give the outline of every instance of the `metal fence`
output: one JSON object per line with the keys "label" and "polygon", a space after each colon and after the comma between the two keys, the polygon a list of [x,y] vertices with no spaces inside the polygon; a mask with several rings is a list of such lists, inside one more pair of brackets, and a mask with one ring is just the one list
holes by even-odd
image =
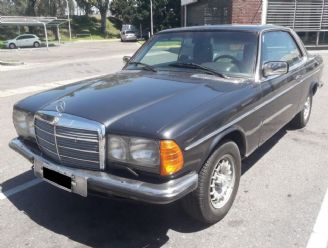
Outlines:
{"label": "metal fence", "polygon": [[326,39],[326,32],[328,32],[328,5],[328,0],[287,0],[283,1],[273,0],[268,0],[266,23],[271,24],[286,26],[292,28],[297,32],[300,33],[304,41],[308,45],[313,45],[317,46],[322,45],[328,45],[328,33]]}

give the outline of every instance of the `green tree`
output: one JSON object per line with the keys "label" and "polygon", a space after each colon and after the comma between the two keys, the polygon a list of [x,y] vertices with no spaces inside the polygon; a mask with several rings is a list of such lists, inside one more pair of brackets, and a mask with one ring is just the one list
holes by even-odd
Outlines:
{"label": "green tree", "polygon": [[25,0],[26,1],[20,0],[0,0],[0,15],[24,15],[27,7],[27,3],[29,3]]}
{"label": "green tree", "polygon": [[[150,0],[113,0],[110,7],[111,12],[113,15],[124,23],[134,24],[137,28],[141,24],[143,28],[150,28]],[[153,0],[154,29],[158,31],[166,28],[170,28],[180,26],[180,1],[174,0]]]}
{"label": "green tree", "polygon": [[106,34],[106,29],[107,15],[109,8],[109,0],[78,0],[77,3],[79,6],[85,10],[86,10],[86,13],[91,13],[88,11],[91,11],[92,7],[94,7],[98,9],[101,17],[101,32],[102,34]]}
{"label": "green tree", "polygon": [[101,18],[101,32],[102,34],[106,34],[106,29],[107,15],[109,8],[109,0],[94,0],[94,5],[99,11]]}
{"label": "green tree", "polygon": [[118,19],[123,23],[128,23],[130,24],[134,22],[136,17],[137,7],[137,0],[114,0],[111,2],[110,9],[111,13]]}
{"label": "green tree", "polygon": [[88,0],[76,0],[77,5],[82,9],[84,10],[86,16],[90,15],[91,13],[92,15],[92,8],[93,6],[92,1]]}

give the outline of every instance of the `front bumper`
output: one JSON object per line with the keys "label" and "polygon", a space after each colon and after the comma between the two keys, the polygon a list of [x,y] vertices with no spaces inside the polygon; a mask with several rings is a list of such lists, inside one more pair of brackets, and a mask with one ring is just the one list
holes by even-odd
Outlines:
{"label": "front bumper", "polygon": [[179,178],[171,180],[167,182],[159,184],[149,183],[117,176],[100,171],[92,171],[67,167],[51,162],[45,158],[39,153],[41,152],[28,143],[18,138],[14,138],[9,144],[10,147],[34,164],[34,174],[39,177],[53,184],[58,187],[63,188],[48,180],[44,179],[43,174],[43,166],[48,169],[70,177],[72,178],[71,192],[81,195],[86,197],[89,193],[93,193],[111,196],[115,196],[137,200],[150,203],[161,204],[165,204],[173,202],[181,198],[196,189],[198,184],[198,175],[196,172],[192,172]]}

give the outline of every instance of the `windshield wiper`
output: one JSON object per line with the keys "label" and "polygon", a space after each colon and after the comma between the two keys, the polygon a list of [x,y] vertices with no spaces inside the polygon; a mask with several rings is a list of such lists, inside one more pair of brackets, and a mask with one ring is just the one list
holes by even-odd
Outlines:
{"label": "windshield wiper", "polygon": [[186,68],[190,68],[199,69],[204,71],[210,74],[218,76],[224,78],[228,78],[227,76],[210,68],[194,63],[188,63],[176,62],[168,65],[174,67]]}
{"label": "windshield wiper", "polygon": [[145,63],[133,61],[129,62],[128,63],[128,64],[139,65],[143,66],[144,69],[146,69],[150,71],[157,72],[157,70],[152,66]]}

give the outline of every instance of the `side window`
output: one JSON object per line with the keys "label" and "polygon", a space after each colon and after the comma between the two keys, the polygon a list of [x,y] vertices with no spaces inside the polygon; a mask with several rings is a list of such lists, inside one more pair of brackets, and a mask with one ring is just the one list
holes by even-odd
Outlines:
{"label": "side window", "polygon": [[21,36],[20,36],[16,39],[19,40],[25,39],[25,36],[23,35]]}
{"label": "side window", "polygon": [[273,31],[264,33],[262,41],[262,64],[269,61],[285,61],[291,66],[297,63],[302,59],[302,55],[297,45],[294,40],[288,32],[280,31]]}

